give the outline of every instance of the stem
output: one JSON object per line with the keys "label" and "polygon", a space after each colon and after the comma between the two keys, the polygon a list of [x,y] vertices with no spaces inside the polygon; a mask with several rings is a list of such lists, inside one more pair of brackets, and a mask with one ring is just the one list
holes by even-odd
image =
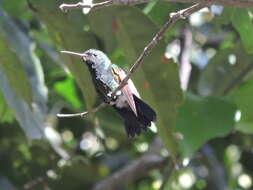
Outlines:
{"label": "stem", "polygon": [[87,111],[85,112],[73,114],[57,114],[57,117],[62,118],[67,118],[80,117],[84,117],[91,114],[95,113],[101,109],[108,106],[109,105],[105,103],[101,103],[100,105],[96,107],[92,110],[88,112]]}

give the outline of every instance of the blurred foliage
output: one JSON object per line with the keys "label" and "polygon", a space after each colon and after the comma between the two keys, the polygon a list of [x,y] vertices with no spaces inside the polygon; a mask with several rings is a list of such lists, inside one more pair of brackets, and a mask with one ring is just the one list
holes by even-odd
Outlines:
{"label": "blurred foliage", "polygon": [[[165,157],[169,156],[168,152],[175,154],[184,167],[172,175],[167,182],[163,184],[164,189],[178,190],[183,189],[251,189],[253,173],[252,158],[253,110],[252,97],[253,91],[252,64],[253,42],[252,9],[225,8],[214,6],[208,11],[196,12],[188,19],[178,22],[166,33],[163,41],[152,51],[151,56],[145,57],[143,66],[133,75],[133,79],[143,99],[155,108],[158,114],[158,120],[150,131],[133,139],[126,138],[122,120],[112,108],[108,107],[84,119],[79,118],[59,119],[55,116],[58,112],[73,113],[91,109],[101,102],[97,97],[87,68],[78,58],[59,54],[59,50],[69,50],[79,52],[92,48],[97,48],[108,54],[112,62],[128,70],[149,41],[168,18],[170,13],[185,8],[185,4],[153,2],[133,7],[120,6],[108,7],[92,11],[86,16],[79,10],[64,13],[59,10],[58,5],[75,1],[51,0],[1,0],[0,6],[0,189],[10,190],[15,189],[87,189],[146,152],[155,137],[159,136],[166,148],[160,152]],[[179,74],[184,65],[180,63],[185,37],[183,31],[189,29],[193,37],[189,54],[189,61],[192,67],[188,90],[184,94],[180,87]],[[154,170],[125,189],[152,190],[159,190],[168,168]]]}

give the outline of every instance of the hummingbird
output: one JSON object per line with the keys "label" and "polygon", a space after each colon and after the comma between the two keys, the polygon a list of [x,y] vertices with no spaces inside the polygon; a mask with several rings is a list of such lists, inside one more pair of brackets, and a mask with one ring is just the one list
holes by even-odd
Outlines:
{"label": "hummingbird", "polygon": [[105,103],[109,104],[117,111],[124,121],[125,129],[128,137],[133,137],[136,135],[140,135],[142,131],[147,131],[147,128],[151,126],[151,122],[154,122],[156,119],[156,112],[147,104],[141,99],[139,94],[132,80],[130,78],[127,82],[127,84],[112,97],[112,92],[119,86],[121,82],[126,76],[126,74],[123,69],[116,65],[111,63],[110,59],[108,58],[106,54],[99,50],[94,49],[90,49],[82,53],[77,53],[69,51],[60,51],[63,53],[69,54],[81,57],[84,63],[88,66],[96,91],[98,95]]}

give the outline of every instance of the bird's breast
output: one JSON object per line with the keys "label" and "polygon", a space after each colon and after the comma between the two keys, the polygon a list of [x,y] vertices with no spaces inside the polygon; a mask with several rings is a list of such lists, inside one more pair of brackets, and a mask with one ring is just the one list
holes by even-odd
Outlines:
{"label": "bird's breast", "polygon": [[105,64],[95,64],[97,65],[93,65],[91,69],[92,69],[95,75],[95,79],[101,81],[103,83],[112,90],[118,87],[119,84],[116,82],[113,74],[111,71],[110,64],[109,66]]}

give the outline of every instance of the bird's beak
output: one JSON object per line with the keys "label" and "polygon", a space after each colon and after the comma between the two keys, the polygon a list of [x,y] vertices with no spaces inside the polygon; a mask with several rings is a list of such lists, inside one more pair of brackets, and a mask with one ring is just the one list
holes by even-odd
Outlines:
{"label": "bird's beak", "polygon": [[86,53],[79,53],[68,51],[59,51],[62,53],[73,55],[81,57],[84,59],[88,56]]}

